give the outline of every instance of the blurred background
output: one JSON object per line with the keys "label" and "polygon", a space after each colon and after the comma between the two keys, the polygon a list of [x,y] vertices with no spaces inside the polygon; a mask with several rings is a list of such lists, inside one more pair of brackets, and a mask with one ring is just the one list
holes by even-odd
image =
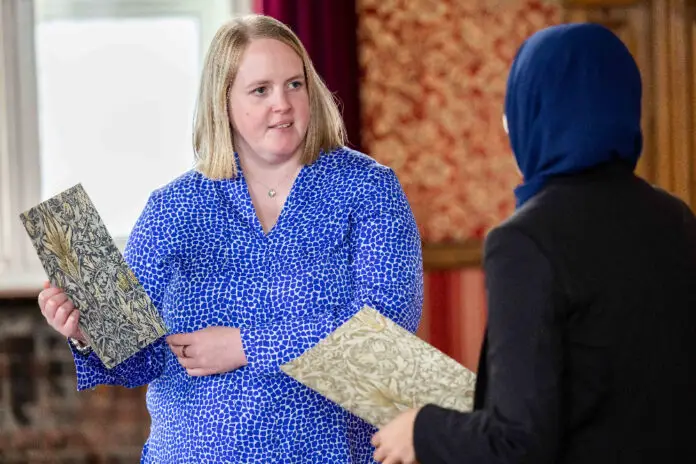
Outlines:
{"label": "blurred background", "polygon": [[501,122],[507,72],[519,44],[535,31],[562,22],[593,20],[614,29],[632,51],[643,72],[645,152],[638,174],[684,199],[694,209],[696,201],[696,0],[69,0],[0,0],[0,463],[136,463],[149,428],[143,389],[100,387],[91,391],[76,393],[73,362],[65,341],[52,333],[42,318],[35,299],[45,276],[17,215],[74,184],[82,182],[119,246],[124,243],[150,192],[192,167],[191,126],[204,51],[219,25],[234,15],[258,11],[281,19],[298,33],[323,78],[340,101],[352,145],[396,170],[418,220],[423,240],[426,298],[419,336],[474,370],[485,324],[485,297],[480,248],[486,232],[514,211],[513,188],[520,180]]}

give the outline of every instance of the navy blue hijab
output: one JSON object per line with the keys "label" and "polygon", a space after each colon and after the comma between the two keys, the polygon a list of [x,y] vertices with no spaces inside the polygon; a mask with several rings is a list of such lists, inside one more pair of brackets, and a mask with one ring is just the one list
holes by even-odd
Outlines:
{"label": "navy blue hijab", "polygon": [[511,146],[525,182],[514,190],[518,207],[540,191],[550,177],[572,174],[613,161],[624,161],[634,169],[642,150],[641,113],[641,80],[638,68],[628,49],[611,31],[600,25],[583,23],[554,26],[535,33],[523,43],[517,54],[508,77],[505,109]]}

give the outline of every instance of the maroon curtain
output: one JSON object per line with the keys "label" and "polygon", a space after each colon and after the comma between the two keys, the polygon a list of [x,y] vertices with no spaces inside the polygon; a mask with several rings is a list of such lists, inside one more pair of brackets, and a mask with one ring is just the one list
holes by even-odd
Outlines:
{"label": "maroon curtain", "polygon": [[350,146],[361,149],[360,128],[359,73],[357,39],[357,17],[355,0],[255,0],[254,6],[255,12],[274,17],[289,26],[298,36],[307,50],[318,72],[339,101],[347,131]]}

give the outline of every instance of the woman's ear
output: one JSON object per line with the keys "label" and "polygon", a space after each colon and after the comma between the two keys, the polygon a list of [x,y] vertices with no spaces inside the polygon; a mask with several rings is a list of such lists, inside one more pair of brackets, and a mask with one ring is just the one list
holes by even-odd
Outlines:
{"label": "woman's ear", "polygon": [[502,122],[505,133],[509,135],[508,125],[507,123],[507,119],[505,114],[503,114],[502,118]]}

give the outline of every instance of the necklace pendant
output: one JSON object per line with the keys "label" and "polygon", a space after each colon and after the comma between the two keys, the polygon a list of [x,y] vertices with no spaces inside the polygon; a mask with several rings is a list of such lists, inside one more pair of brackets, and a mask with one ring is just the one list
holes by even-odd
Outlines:
{"label": "necklace pendant", "polygon": [[269,189],[268,191],[268,195],[270,198],[274,198],[276,195],[276,191],[273,189]]}

